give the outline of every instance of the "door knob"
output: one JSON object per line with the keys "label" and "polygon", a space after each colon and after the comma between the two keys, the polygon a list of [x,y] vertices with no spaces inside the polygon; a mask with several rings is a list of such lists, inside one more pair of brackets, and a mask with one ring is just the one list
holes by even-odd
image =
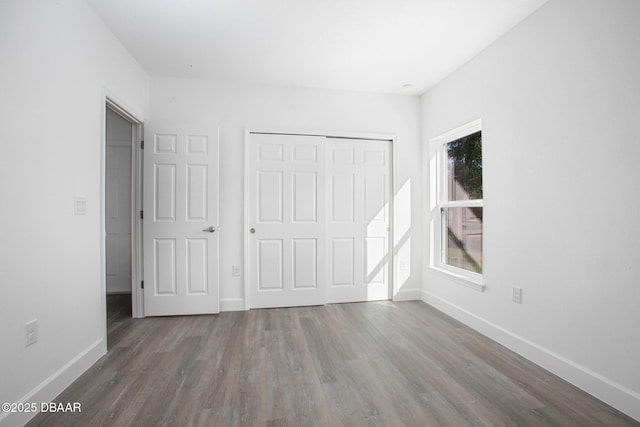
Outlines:
{"label": "door knob", "polygon": [[251,234],[254,234],[255,232],[255,228],[252,228],[249,230]]}
{"label": "door knob", "polygon": [[212,233],[216,231],[216,228],[213,226],[211,226],[206,229],[202,230],[203,231]]}

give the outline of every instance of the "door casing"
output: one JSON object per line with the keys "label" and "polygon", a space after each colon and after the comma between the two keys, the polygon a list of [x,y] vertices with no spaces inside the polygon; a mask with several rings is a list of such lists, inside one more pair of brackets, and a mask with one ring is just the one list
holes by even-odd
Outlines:
{"label": "door casing", "polygon": [[141,146],[143,135],[143,121],[138,115],[134,114],[120,102],[114,100],[113,96],[104,94],[101,101],[102,117],[102,122],[100,186],[101,190],[100,201],[100,217],[101,231],[100,236],[101,258],[101,278],[102,284],[101,293],[105,334],[104,347],[106,351],[106,269],[106,153],[106,113],[108,108],[132,124],[131,188],[131,261],[132,273],[131,280],[132,302],[132,318],[144,317],[144,313],[141,284],[142,280],[142,231],[140,213],[142,206],[142,150]]}

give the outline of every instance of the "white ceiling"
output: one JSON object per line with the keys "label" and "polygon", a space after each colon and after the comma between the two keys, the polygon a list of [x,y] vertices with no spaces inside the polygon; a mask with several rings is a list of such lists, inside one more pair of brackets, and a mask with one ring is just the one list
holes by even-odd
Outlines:
{"label": "white ceiling", "polygon": [[[228,80],[240,82],[376,92],[413,94],[422,93],[463,64],[548,0],[86,0],[151,76]],[[404,84],[413,84],[411,89],[403,89]]]}

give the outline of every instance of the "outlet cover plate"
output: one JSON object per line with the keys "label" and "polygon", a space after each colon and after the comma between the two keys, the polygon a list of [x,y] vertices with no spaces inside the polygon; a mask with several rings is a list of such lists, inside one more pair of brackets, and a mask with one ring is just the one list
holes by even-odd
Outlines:
{"label": "outlet cover plate", "polygon": [[514,303],[521,304],[522,302],[522,288],[517,287],[513,287],[512,290],[512,299]]}
{"label": "outlet cover plate", "polygon": [[37,318],[25,323],[25,348],[37,342],[38,338],[38,322]]}

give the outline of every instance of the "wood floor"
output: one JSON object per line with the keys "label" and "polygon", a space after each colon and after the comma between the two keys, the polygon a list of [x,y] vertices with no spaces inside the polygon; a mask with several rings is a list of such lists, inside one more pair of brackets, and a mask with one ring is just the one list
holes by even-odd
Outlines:
{"label": "wood floor", "polygon": [[218,315],[164,318],[130,319],[130,308],[122,298],[109,298],[109,352],[57,398],[56,402],[82,402],[82,413],[39,414],[28,426],[443,426],[638,426],[636,422],[589,395],[421,302],[340,304],[316,307],[225,312]]}

